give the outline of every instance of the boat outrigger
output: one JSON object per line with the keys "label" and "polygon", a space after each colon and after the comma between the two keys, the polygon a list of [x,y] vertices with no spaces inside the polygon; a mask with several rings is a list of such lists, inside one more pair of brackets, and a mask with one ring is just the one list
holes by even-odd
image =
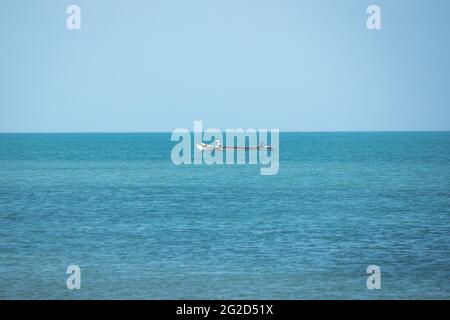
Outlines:
{"label": "boat outrigger", "polygon": [[213,144],[202,143],[196,144],[196,148],[201,151],[211,151],[215,150],[219,151],[234,150],[240,150],[244,151],[257,150],[263,150],[272,149],[272,146],[268,145],[265,145],[263,142],[259,144],[261,145],[256,146],[242,147],[234,146],[230,147],[224,146],[221,143],[220,139],[215,139],[213,143]]}

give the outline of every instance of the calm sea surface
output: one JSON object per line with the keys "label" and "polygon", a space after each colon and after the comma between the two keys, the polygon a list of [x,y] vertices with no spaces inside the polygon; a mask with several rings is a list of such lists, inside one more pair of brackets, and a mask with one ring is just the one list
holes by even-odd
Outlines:
{"label": "calm sea surface", "polygon": [[[81,299],[109,298],[180,299],[240,298],[245,299],[311,299],[450,298],[450,132],[432,133],[282,133],[280,139],[280,169],[276,176],[261,176],[257,165],[175,166],[169,155],[174,144],[168,134],[0,134],[0,299],[36,298]],[[81,266],[81,290],[68,290],[66,269],[71,263]],[[381,290],[368,290],[366,269],[370,264],[381,267]]]}

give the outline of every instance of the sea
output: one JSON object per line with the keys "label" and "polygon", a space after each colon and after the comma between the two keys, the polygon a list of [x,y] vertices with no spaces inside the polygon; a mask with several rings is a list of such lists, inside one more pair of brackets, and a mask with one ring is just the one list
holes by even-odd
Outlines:
{"label": "sea", "polygon": [[[0,299],[450,299],[450,132],[377,132],[297,133],[281,132],[279,147],[279,172],[273,176],[261,175],[259,164],[174,165],[170,157],[175,144],[170,133],[114,133],[0,134]],[[79,267],[80,290],[68,288],[71,264]],[[380,289],[369,288],[375,276]],[[379,268],[375,275],[370,265]]]}

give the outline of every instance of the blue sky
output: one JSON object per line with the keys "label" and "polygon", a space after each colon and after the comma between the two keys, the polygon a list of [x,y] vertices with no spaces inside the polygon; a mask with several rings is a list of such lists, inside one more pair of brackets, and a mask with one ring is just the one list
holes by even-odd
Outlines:
{"label": "blue sky", "polygon": [[[286,0],[126,0],[117,1],[95,0],[47,1],[1,0],[0,5],[0,132],[155,131],[171,131],[179,127],[192,128],[194,120],[204,120],[204,127],[233,128],[278,128],[282,130],[299,131],[450,130],[450,0],[398,0],[393,1],[329,0],[290,1]],[[66,7],[71,4],[79,4],[82,14],[82,30],[70,31],[66,29]],[[371,4],[380,5],[382,15],[382,31],[369,31],[366,27],[366,8]]]}

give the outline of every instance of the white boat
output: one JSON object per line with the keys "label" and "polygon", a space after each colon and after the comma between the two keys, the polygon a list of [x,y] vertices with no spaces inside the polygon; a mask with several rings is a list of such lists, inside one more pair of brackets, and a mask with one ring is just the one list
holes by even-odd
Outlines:
{"label": "white boat", "polygon": [[216,150],[220,151],[229,150],[255,150],[268,149],[272,149],[271,145],[266,145],[262,142],[259,146],[241,147],[234,146],[232,147],[222,146],[222,145],[219,139],[216,139],[213,144],[208,144],[204,143],[196,144],[196,148],[201,151],[209,151]]}
{"label": "white boat", "polygon": [[196,144],[196,148],[201,151],[211,151],[216,149],[215,146],[209,144],[203,143],[199,143],[201,144]]}

